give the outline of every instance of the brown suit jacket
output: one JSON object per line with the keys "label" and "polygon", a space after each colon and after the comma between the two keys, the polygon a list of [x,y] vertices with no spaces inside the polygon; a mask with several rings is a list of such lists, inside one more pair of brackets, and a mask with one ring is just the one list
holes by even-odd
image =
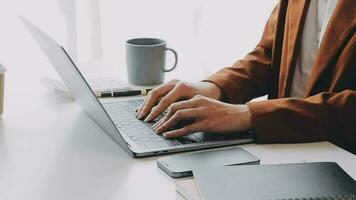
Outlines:
{"label": "brown suit jacket", "polygon": [[207,79],[221,87],[227,102],[233,103],[245,103],[253,98],[267,94],[270,100],[246,103],[250,109],[258,143],[267,143],[310,142],[328,140],[356,153],[356,37],[355,33],[356,27],[356,0],[339,0],[328,24],[315,60],[312,73],[306,88],[305,98],[291,98],[290,93],[295,65],[297,51],[299,47],[303,25],[306,17],[306,13],[310,0],[281,0],[273,12],[267,23],[261,40],[254,50],[243,59],[238,61],[231,67],[224,68]]}

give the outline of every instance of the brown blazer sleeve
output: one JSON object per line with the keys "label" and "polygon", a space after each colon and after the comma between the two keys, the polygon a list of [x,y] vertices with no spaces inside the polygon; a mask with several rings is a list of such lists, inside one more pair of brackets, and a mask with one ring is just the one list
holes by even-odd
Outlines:
{"label": "brown blazer sleeve", "polygon": [[243,59],[238,61],[231,67],[224,68],[211,76],[205,81],[212,82],[219,86],[222,91],[225,98],[224,100],[232,103],[245,103],[253,98],[265,95],[267,91],[271,74],[271,57],[274,38],[275,27],[277,20],[279,4],[274,10],[266,25],[261,39],[256,48]]}
{"label": "brown blazer sleeve", "polygon": [[253,123],[256,133],[257,143],[283,142],[308,142],[328,140],[337,144],[343,144],[348,149],[356,150],[356,131],[355,127],[356,119],[356,91],[350,90],[345,90],[338,93],[320,93],[305,99],[291,98],[285,98],[269,100],[257,102],[249,102],[247,106],[251,109]]}
{"label": "brown blazer sleeve", "polygon": [[[335,79],[333,88],[328,88],[332,83],[324,83],[325,88],[321,87],[320,91],[310,92],[311,96],[303,99],[297,98],[286,98],[272,99],[264,101],[246,103],[252,112],[252,120],[256,134],[257,143],[295,142],[308,142],[328,140],[356,153],[356,95],[354,79],[350,74],[354,74],[354,54],[346,52],[347,48],[346,46],[342,55],[339,50],[339,60],[345,60],[338,62],[340,71],[334,73],[344,79]],[[277,19],[283,16],[281,11],[286,7],[282,0],[274,10],[265,27],[261,40],[253,51],[248,54],[244,59],[238,61],[231,67],[224,68],[211,76],[206,80],[214,83],[220,87],[227,102],[234,103],[245,103],[253,98],[264,95],[270,92],[270,87],[274,82],[271,77],[279,76],[272,67],[272,53],[278,45],[276,35]],[[339,5],[339,10],[353,9],[345,0],[342,4]],[[348,18],[350,28],[344,30],[351,30],[349,34],[354,34],[353,21]],[[354,44],[350,43],[351,47],[351,52],[354,52]],[[340,48],[344,43],[339,43]],[[340,18],[345,21],[346,18]]]}

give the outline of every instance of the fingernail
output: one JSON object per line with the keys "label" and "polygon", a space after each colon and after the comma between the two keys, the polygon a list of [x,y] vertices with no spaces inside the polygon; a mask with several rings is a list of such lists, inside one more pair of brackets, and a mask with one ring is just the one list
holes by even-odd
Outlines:
{"label": "fingernail", "polygon": [[143,114],[141,113],[140,113],[137,118],[141,120],[143,118]]}
{"label": "fingernail", "polygon": [[150,115],[148,116],[144,119],[144,122],[149,122],[151,119]]}
{"label": "fingernail", "polygon": [[163,135],[163,137],[167,138],[167,134],[165,133],[161,134]]}
{"label": "fingernail", "polygon": [[157,128],[153,130],[157,133],[161,133],[161,129],[159,128]]}
{"label": "fingernail", "polygon": [[156,133],[157,131],[158,130],[160,126],[158,125],[154,127],[153,128],[153,129]]}

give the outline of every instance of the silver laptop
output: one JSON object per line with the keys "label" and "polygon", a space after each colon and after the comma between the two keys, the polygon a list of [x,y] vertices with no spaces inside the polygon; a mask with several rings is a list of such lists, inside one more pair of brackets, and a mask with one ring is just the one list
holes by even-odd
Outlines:
{"label": "silver laptop", "polygon": [[218,135],[199,132],[182,137],[173,139],[166,139],[160,135],[156,134],[151,128],[152,123],[146,123],[136,119],[134,109],[142,103],[142,100],[137,100],[117,101],[109,103],[100,103],[82,75],[63,47],[56,42],[46,34],[26,19],[21,18],[27,28],[46,55],[63,81],[87,115],[91,118],[128,153],[131,157],[140,157],[177,152],[189,151],[240,144],[245,143],[254,142],[250,133],[230,135]]}

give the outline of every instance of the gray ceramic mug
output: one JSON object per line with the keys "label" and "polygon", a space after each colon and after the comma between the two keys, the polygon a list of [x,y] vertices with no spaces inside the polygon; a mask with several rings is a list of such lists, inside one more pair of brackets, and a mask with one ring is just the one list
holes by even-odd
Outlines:
{"label": "gray ceramic mug", "polygon": [[[164,40],[152,38],[137,38],[126,41],[126,60],[127,64],[128,80],[130,84],[147,86],[160,84],[164,82],[164,73],[171,71],[177,66],[178,58],[176,51],[172,49],[166,47],[166,43]],[[166,55],[166,51],[171,51],[175,58],[175,62],[172,67],[167,69],[165,65]]]}

